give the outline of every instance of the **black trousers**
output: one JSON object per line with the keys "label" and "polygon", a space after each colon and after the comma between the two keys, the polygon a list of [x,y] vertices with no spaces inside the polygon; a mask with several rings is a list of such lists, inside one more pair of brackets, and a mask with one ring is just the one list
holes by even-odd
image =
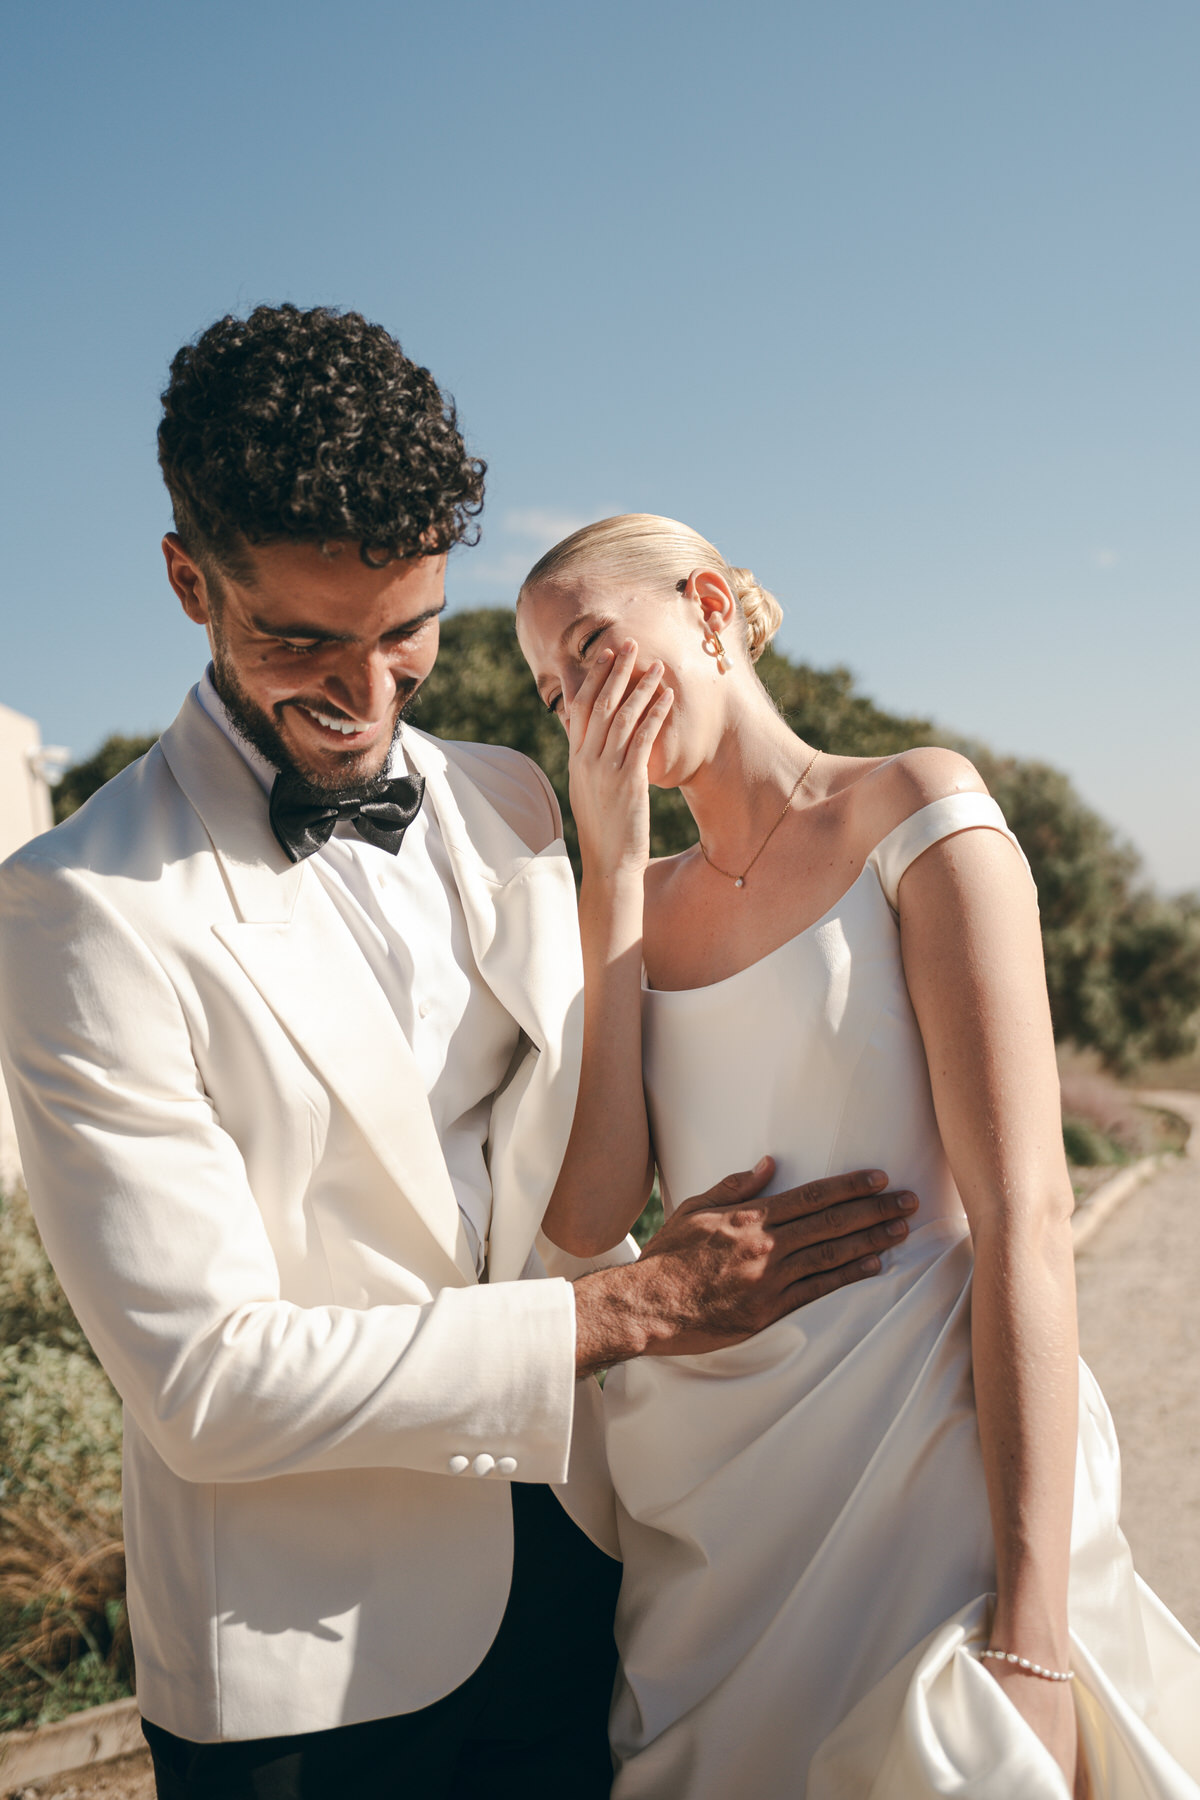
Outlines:
{"label": "black trousers", "polygon": [[143,1729],[151,1750],[159,1800],[341,1800],[360,1795],[386,1800],[557,1800],[605,1800],[612,1782],[606,1720],[617,1661],[612,1626],[620,1568],[577,1529],[548,1488],[513,1483],[514,1567],[511,1593],[497,1636],[482,1663],[458,1689],[421,1711],[294,1736],[196,1745],[144,1720]]}

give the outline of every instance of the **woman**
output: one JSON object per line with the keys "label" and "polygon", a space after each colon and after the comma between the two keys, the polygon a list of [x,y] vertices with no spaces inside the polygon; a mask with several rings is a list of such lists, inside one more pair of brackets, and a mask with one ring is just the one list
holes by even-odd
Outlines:
{"label": "woman", "polygon": [[[567,728],[584,874],[580,902],[586,981],[583,1079],[571,1145],[544,1227],[563,1249],[587,1256],[616,1242],[638,1215],[657,1159],[666,1205],[769,1151],[780,1186],[839,1167],[877,1165],[922,1198],[915,1228],[877,1279],[827,1297],[749,1340],[702,1356],[641,1360],[610,1372],[604,1398],[626,1564],[617,1624],[623,1671],[613,1718],[618,1800],[916,1799],[951,1794],[1030,1800],[1096,1796],[1200,1796],[1200,1651],[1133,1575],[1117,1522],[1117,1456],[1105,1403],[1076,1357],[1070,1210],[1035,898],[1025,861],[971,764],[944,748],[873,759],[826,755],[789,732],[752,669],[781,616],[774,600],[686,526],[633,514],[576,532],[537,563],[520,592],[517,632],[543,698]],[[648,784],[682,789],[700,836],[690,851],[648,862]]]}

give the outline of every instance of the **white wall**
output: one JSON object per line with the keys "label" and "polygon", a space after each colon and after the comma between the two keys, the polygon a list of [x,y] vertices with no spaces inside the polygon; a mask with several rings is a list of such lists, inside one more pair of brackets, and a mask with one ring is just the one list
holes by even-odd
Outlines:
{"label": "white wall", "polygon": [[[52,826],[52,811],[48,786],[32,762],[41,748],[40,730],[34,721],[0,704],[0,862],[29,839]],[[10,1106],[0,1082],[0,1185],[10,1183],[20,1172]]]}
{"label": "white wall", "polygon": [[48,786],[31,762],[42,748],[39,728],[33,720],[0,705],[0,861],[32,837],[50,828],[53,820]]}

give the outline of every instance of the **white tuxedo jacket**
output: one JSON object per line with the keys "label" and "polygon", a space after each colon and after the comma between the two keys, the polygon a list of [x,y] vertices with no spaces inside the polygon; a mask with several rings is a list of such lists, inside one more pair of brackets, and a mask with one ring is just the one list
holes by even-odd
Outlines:
{"label": "white tuxedo jacket", "polygon": [[416,1709],[454,1689],[482,1659],[504,1611],[512,1569],[508,1478],[563,1484],[567,1507],[610,1554],[617,1548],[592,1381],[574,1381],[574,1299],[562,1276],[580,1273],[537,1235],[565,1145],[578,1073],[581,983],[574,891],[551,789],[532,764],[510,751],[404,734],[451,857],[480,974],[522,1028],[521,1047],[493,1105],[488,1151],[494,1198],[486,1282],[478,1282],[422,1085],[408,1043],[313,869],[289,863],[272,836],[259,783],[192,694],[161,743],[55,831],[26,846],[0,870],[0,1038],[29,1190],[42,1235],[71,1302],[125,1404],[125,1516],[140,1706],[149,1719],[195,1741],[301,1732]]}

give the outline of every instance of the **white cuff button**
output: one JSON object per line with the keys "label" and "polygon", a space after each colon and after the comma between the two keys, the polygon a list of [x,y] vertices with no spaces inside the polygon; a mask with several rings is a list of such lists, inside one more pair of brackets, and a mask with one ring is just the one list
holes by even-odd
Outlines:
{"label": "white cuff button", "polygon": [[455,1475],[463,1474],[470,1466],[470,1461],[466,1456],[460,1454],[450,1458],[448,1466],[450,1472]]}
{"label": "white cuff button", "polygon": [[499,1458],[496,1464],[496,1472],[503,1476],[510,1476],[514,1474],[518,1466],[516,1458],[509,1456]]}
{"label": "white cuff button", "polygon": [[496,1466],[496,1460],[488,1453],[479,1453],[471,1465],[476,1476],[482,1477],[488,1475]]}

